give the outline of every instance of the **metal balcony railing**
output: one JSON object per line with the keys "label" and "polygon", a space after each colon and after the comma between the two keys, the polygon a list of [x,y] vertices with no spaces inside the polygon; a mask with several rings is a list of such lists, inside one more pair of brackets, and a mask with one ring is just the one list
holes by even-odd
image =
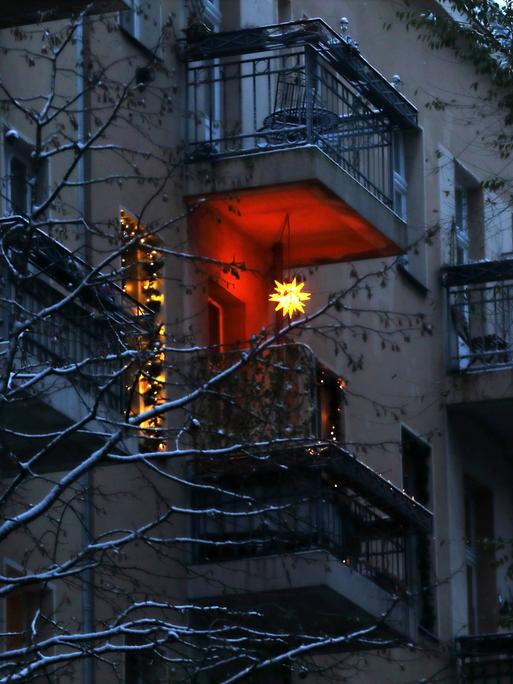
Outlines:
{"label": "metal balcony railing", "polygon": [[[205,516],[195,516],[194,537],[203,541],[196,545],[194,562],[222,562],[242,558],[291,553],[315,549],[326,550],[349,567],[391,593],[402,595],[414,590],[415,574],[412,558],[412,534],[431,529],[431,514],[367,468],[346,452],[333,445],[329,447],[298,447],[290,453],[290,458],[268,457],[267,465],[253,467],[250,475],[241,459],[234,467],[225,468],[222,478],[216,481],[220,490],[214,493],[202,490],[201,501],[196,502],[199,507],[219,511]],[[234,489],[245,498],[221,494],[223,488]],[[323,454],[329,454],[328,460],[318,461]],[[248,457],[246,467],[252,461]]]}
{"label": "metal balcony railing", "polygon": [[[122,411],[126,406],[126,395],[122,377],[116,374],[121,366],[121,361],[113,358],[122,351],[120,341],[106,316],[99,311],[95,313],[76,304],[69,304],[45,319],[36,319],[22,337],[16,361],[16,372],[22,374],[39,372],[49,366],[57,369],[76,364],[83,364],[69,375],[66,382],[71,384],[90,395],[94,395],[102,384],[106,386],[102,404],[113,410]],[[22,307],[28,317],[61,300],[62,296],[46,283],[37,282],[33,287],[17,288],[16,293],[16,307]],[[110,361],[105,358],[112,354]]]}
{"label": "metal balcony railing", "polygon": [[[248,443],[276,438],[287,439],[313,439],[317,438],[343,441],[343,395],[344,383],[332,372],[321,366],[311,349],[306,345],[290,343],[272,346],[253,356],[239,369],[222,380],[195,402],[192,412],[200,427],[195,434],[196,446],[230,443],[244,441]],[[213,352],[195,359],[188,379],[191,389],[203,385],[207,380],[228,369],[241,359],[241,355],[250,352],[238,351]]]}
{"label": "metal balcony railing", "polygon": [[81,288],[80,294],[43,319],[37,316],[43,309],[63,301],[69,291],[86,281],[91,269],[80,259],[61,244],[38,229],[28,227],[22,216],[1,219],[0,226],[6,230],[3,247],[11,262],[21,267],[20,259],[25,249],[25,241],[30,234],[30,249],[22,264],[27,276],[19,282],[12,278],[4,264],[0,268],[0,281],[2,285],[2,303],[0,307],[0,337],[8,341],[14,321],[32,322],[20,337],[15,357],[13,382],[42,372],[49,368],[70,369],[70,373],[53,376],[53,390],[66,385],[94,397],[103,386],[102,405],[117,412],[125,410],[127,403],[125,380],[119,372],[122,367],[120,355],[123,350],[123,342],[136,339],[148,333],[143,324],[144,316],[136,315],[135,308],[140,312],[144,309],[115,285],[104,281],[100,273],[96,281]]}
{"label": "metal balcony railing", "polygon": [[[338,165],[387,206],[393,206],[393,171],[394,167],[392,137],[397,130],[416,127],[416,110],[384,78],[363,59],[352,43],[335,33],[319,19],[224,34],[214,34],[199,45],[191,45],[185,52],[187,60],[187,157],[190,161],[312,145],[318,146]],[[251,43],[253,47],[250,56],[246,54]]]}
{"label": "metal balcony railing", "polygon": [[448,303],[448,332],[449,370],[463,372],[490,370],[496,368],[511,366],[513,362],[513,260],[482,262],[444,268],[444,283],[447,289]]}
{"label": "metal balcony railing", "polygon": [[505,633],[488,634],[459,637],[456,641],[456,652],[458,663],[458,683],[463,684],[513,684],[513,633]]}

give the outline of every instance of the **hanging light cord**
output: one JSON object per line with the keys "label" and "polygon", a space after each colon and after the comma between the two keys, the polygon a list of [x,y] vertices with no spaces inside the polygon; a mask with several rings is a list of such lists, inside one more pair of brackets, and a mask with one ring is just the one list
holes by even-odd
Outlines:
{"label": "hanging light cord", "polygon": [[285,243],[284,235],[287,230],[286,243],[286,268],[284,268],[287,274],[287,278],[290,282],[291,277],[290,266],[291,258],[290,260],[291,248],[291,233],[290,218],[288,212],[285,216],[280,232],[278,240],[278,244]]}

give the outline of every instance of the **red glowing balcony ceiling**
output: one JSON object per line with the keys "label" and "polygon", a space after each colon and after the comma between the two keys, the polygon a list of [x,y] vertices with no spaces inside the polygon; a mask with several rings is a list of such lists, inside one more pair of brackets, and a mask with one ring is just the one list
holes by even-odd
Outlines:
{"label": "red glowing balcony ceiling", "polygon": [[[281,241],[289,251],[288,230],[284,230],[287,214],[290,230],[290,266],[302,266],[395,255],[401,253],[402,249],[368,220],[316,180],[293,183],[213,194],[206,197],[194,212],[194,220],[200,221],[204,228],[211,224],[213,239],[219,222],[232,226],[266,249]],[[197,198],[191,198],[191,206],[198,202]]]}

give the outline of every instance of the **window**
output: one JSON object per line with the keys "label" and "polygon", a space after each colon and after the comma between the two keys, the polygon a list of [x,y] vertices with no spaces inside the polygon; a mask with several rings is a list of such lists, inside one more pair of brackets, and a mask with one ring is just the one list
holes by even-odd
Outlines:
{"label": "window", "polygon": [[159,54],[158,46],[160,42],[162,21],[160,4],[151,0],[125,0],[125,3],[131,8],[119,12],[119,25],[123,31],[138,42],[140,46],[152,53]]}
{"label": "window", "polygon": [[[188,136],[190,141],[201,154],[213,154],[220,151],[220,144],[219,140],[222,135],[222,90],[225,85],[219,58],[203,60],[200,70],[194,78],[194,89],[195,109],[198,115],[190,119]],[[194,36],[199,31],[201,36],[206,31],[218,32],[221,28],[222,17],[219,6],[219,0],[189,0],[189,13],[187,34]],[[198,77],[200,82],[195,82]]]}
{"label": "window", "polygon": [[460,186],[455,187],[455,225],[454,229],[455,249],[455,264],[462,264],[467,263],[469,259],[469,246],[470,242],[469,223],[469,194],[467,190]]}
{"label": "window", "polygon": [[25,214],[29,212],[30,208],[30,191],[29,180],[30,174],[26,162],[18,157],[12,156],[9,162],[9,191],[11,212],[18,214]]}
{"label": "window", "polygon": [[393,208],[396,214],[405,221],[407,220],[407,190],[406,169],[403,134],[397,130],[392,136],[393,177]]}
{"label": "window", "polygon": [[[429,506],[430,500],[430,482],[431,450],[429,445],[403,426],[401,434],[403,477],[403,487],[406,493],[424,506]],[[419,625],[432,634],[435,628],[435,603],[434,598],[430,540],[426,534],[418,534],[413,541],[415,547],[413,556],[415,560],[415,566],[412,570],[418,587],[416,594],[418,619]]]}
{"label": "window", "polygon": [[154,652],[154,648],[148,648],[146,649],[128,651],[125,656],[125,684],[168,684],[169,680],[166,669],[166,666],[162,659]]}
{"label": "window", "polygon": [[406,493],[424,506],[428,506],[430,501],[429,481],[430,473],[430,446],[425,442],[403,426],[401,435],[402,451],[403,481],[403,487]]}
{"label": "window", "polygon": [[208,300],[208,323],[209,337],[208,344],[212,347],[216,347],[218,351],[223,343],[223,313],[222,306],[210,297]]}
{"label": "window", "polygon": [[484,224],[484,203],[483,190],[480,183],[462,164],[454,162],[454,199],[450,245],[450,259],[452,264],[458,265],[468,263],[469,259],[478,259],[485,256]]}
{"label": "window", "polygon": [[215,30],[219,30],[222,18],[220,7],[220,0],[185,0],[185,3],[188,10],[188,21],[189,25],[200,22],[205,24]]}
{"label": "window", "polygon": [[141,35],[142,11],[139,0],[125,0],[131,9],[121,11],[119,14],[119,23],[121,28],[130,35],[138,40],[140,40]]}
{"label": "window", "polygon": [[[21,648],[32,639],[32,624],[39,610],[39,616],[36,626],[36,639],[45,639],[48,635],[48,621],[53,615],[53,591],[45,585],[33,585],[19,588],[8,594],[5,600],[5,631],[9,634],[6,638],[6,649],[14,649]],[[6,573],[10,576],[21,576],[20,572],[8,568]]]}
{"label": "window", "polygon": [[318,434],[320,439],[340,442],[345,440],[344,417],[344,397],[345,381],[323,365],[319,364],[318,371]]}
{"label": "window", "polygon": [[240,300],[212,280],[209,284],[207,305],[208,327],[208,345],[214,347],[213,351],[228,351],[231,345],[238,345],[244,342],[245,336],[245,306]]}
{"label": "window", "polygon": [[214,30],[219,30],[220,25],[222,17],[220,11],[220,0],[203,0],[203,11],[205,19],[214,27]]}
{"label": "window", "polygon": [[470,478],[465,477],[464,484],[464,519],[466,550],[465,557],[467,588],[467,602],[468,630],[470,634],[495,632],[497,628],[497,618],[495,601],[489,599],[496,596],[496,565],[493,545],[486,542],[494,538],[494,504],[493,495],[491,491]]}
{"label": "window", "polygon": [[5,190],[5,195],[8,213],[24,215],[30,213],[32,205],[42,201],[45,186],[46,174],[46,166],[41,167],[36,176],[35,170],[31,155],[33,148],[29,143],[21,139],[15,131],[11,130],[6,133],[5,156],[6,177]]}

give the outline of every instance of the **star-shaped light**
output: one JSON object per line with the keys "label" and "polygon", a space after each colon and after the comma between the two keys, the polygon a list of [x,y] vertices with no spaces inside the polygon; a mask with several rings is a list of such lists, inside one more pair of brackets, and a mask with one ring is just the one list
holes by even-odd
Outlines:
{"label": "star-shaped light", "polygon": [[275,281],[275,292],[269,296],[269,301],[277,302],[276,311],[282,310],[284,316],[292,317],[296,312],[305,313],[303,302],[309,300],[311,296],[310,293],[300,291],[304,288],[304,283],[297,283],[295,278],[289,283],[286,282],[282,283]]}

